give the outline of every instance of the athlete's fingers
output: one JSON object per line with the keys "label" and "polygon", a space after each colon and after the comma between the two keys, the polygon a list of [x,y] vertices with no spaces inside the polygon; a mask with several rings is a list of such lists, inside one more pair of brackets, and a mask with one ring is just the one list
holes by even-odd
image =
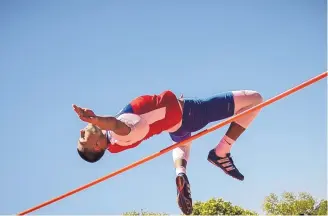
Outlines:
{"label": "athlete's fingers", "polygon": [[81,108],[78,106],[74,104],[72,106],[74,111],[79,115],[83,115],[83,111],[82,108]]}
{"label": "athlete's fingers", "polygon": [[87,108],[82,108],[74,104],[72,106],[75,112],[80,116],[90,116],[88,117],[94,116],[92,117],[96,116],[92,110]]}

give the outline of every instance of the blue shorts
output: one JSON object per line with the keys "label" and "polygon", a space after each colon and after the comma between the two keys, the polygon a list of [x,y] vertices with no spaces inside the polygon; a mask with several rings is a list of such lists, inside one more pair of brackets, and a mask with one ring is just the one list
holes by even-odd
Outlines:
{"label": "blue shorts", "polygon": [[199,130],[205,127],[207,124],[230,117],[234,114],[234,101],[232,92],[225,92],[213,96],[208,98],[198,99],[185,99],[184,104],[182,122],[181,126],[176,132],[170,133],[171,139],[176,142],[179,142],[191,136],[191,133]]}

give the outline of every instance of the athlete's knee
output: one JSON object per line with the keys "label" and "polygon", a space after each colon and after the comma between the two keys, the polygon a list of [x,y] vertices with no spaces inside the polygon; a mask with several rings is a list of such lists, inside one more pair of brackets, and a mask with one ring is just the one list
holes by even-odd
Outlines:
{"label": "athlete's knee", "polygon": [[263,102],[264,100],[261,94],[262,93],[257,92],[259,91],[249,90],[244,91],[251,96],[249,99],[252,103],[252,104],[257,105]]}
{"label": "athlete's knee", "polygon": [[191,148],[191,142],[188,142],[183,145],[176,148],[172,150],[173,161],[181,160],[182,159],[188,161],[189,159],[190,152]]}
{"label": "athlete's knee", "polygon": [[235,110],[236,112],[243,108],[248,107],[248,108],[251,107],[255,106],[263,102],[264,100],[262,95],[258,91],[252,90],[238,90],[232,92],[233,94],[235,106]]}

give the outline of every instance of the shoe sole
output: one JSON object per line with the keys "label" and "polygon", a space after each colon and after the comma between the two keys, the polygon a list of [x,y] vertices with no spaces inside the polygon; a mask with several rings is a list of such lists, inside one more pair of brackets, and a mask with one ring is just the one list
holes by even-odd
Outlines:
{"label": "shoe sole", "polygon": [[190,212],[183,211],[183,207],[186,206],[190,206],[192,205],[190,200],[183,195],[183,192],[181,193],[185,185],[185,179],[181,176],[177,176],[176,179],[176,184],[178,191],[177,202],[182,212],[186,215],[190,215],[192,213],[192,209],[191,207]]}

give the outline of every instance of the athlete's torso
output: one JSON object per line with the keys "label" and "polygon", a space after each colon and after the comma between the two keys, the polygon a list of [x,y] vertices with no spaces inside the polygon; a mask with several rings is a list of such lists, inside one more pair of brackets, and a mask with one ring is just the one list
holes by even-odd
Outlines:
{"label": "athlete's torso", "polygon": [[181,104],[176,96],[173,92],[167,90],[157,95],[146,95],[140,96],[134,99],[117,114],[117,118],[128,125],[131,129],[130,135],[124,136],[120,136],[111,131],[108,131],[108,138],[110,143],[108,149],[110,152],[115,153],[138,146],[142,141],[162,132],[166,131],[169,132],[174,132],[181,126],[182,120],[182,109]]}

